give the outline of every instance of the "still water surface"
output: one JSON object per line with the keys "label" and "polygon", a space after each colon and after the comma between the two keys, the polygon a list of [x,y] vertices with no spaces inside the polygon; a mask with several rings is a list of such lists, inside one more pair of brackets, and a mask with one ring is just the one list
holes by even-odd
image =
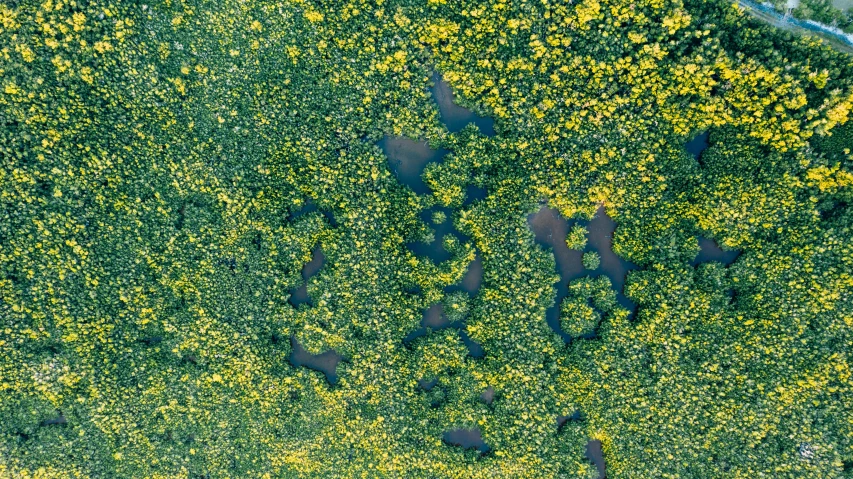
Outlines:
{"label": "still water surface", "polygon": [[488,136],[492,136],[495,134],[494,125],[494,120],[487,117],[482,117],[471,111],[456,104],[453,100],[454,96],[450,87],[438,73],[434,73],[432,78],[434,85],[430,90],[439,108],[440,116],[441,120],[446,126],[450,132],[458,132],[468,124],[473,123],[479,128],[482,133]]}
{"label": "still water surface", "polygon": [[[568,286],[570,282],[585,276],[596,277],[604,274],[609,278],[616,293],[619,304],[633,315],[636,311],[636,305],[623,295],[623,291],[627,273],[631,270],[638,269],[638,266],[617,256],[612,250],[612,236],[616,226],[615,222],[607,216],[602,206],[591,221],[577,220],[570,221],[565,218],[555,209],[543,205],[537,212],[528,216],[528,222],[535,235],[535,241],[542,246],[550,249],[554,255],[560,279],[556,286],[555,304],[546,311],[546,320],[549,325],[556,332],[568,343],[573,339],[560,328],[560,305],[568,293]],[[588,241],[584,251],[571,250],[565,241],[572,224],[579,224],[588,228]],[[600,266],[594,270],[586,270],[582,262],[583,252],[596,251],[601,259]]]}

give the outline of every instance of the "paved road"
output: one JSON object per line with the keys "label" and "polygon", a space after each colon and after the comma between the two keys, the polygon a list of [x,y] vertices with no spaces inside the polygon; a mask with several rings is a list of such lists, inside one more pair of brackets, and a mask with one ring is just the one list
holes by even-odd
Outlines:
{"label": "paved road", "polygon": [[785,20],[781,15],[771,13],[756,7],[754,3],[738,0],[738,5],[752,15],[757,18],[778,28],[799,34],[804,34],[818,37],[822,39],[829,45],[843,52],[853,54],[853,47],[836,36],[829,33],[819,32],[805,28]]}

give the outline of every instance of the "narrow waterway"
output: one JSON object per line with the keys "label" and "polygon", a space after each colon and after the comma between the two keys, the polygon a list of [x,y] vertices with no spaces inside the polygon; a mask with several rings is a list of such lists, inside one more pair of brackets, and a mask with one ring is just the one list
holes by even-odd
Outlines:
{"label": "narrow waterway", "polygon": [[606,472],[605,461],[603,455],[602,444],[600,440],[592,440],[587,444],[586,451],[586,457],[590,459],[596,467],[599,473],[599,479],[606,479]]}
{"label": "narrow waterway", "polygon": [[636,304],[627,298],[624,294],[624,287],[628,272],[639,268],[638,266],[620,257],[613,252],[612,245],[612,238],[617,225],[606,213],[604,207],[600,207],[592,221],[586,225],[589,231],[588,243],[585,251],[594,251],[598,253],[601,259],[599,268],[591,272],[590,276],[606,275],[610,280],[613,288],[616,292],[619,304],[633,315],[636,311]]}
{"label": "narrow waterway", "polygon": [[313,251],[311,260],[303,266],[302,272],[303,284],[299,287],[292,291],[289,301],[292,306],[297,307],[302,304],[310,304],[311,300],[308,294],[307,287],[307,281],[317,273],[325,264],[325,257],[320,246],[317,246]]}

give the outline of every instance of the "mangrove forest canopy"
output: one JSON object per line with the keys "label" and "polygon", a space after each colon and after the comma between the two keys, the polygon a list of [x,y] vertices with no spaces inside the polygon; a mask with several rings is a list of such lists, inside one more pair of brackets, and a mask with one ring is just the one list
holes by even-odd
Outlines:
{"label": "mangrove forest canopy", "polygon": [[853,57],[761,23],[727,0],[10,0],[0,2],[0,477],[17,479],[534,478],[685,478],[852,479],[853,470]]}

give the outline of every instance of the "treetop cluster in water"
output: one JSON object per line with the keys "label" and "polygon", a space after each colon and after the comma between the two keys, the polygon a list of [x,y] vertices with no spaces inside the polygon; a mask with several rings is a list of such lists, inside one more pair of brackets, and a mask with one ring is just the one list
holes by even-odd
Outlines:
{"label": "treetop cluster in water", "polygon": [[600,475],[586,448],[600,443],[610,478],[853,478],[853,245],[853,60],[814,40],[772,30],[724,0],[593,0],[555,1],[335,0],[101,1],[21,0],[0,4],[0,476],[16,478],[592,478]]}

